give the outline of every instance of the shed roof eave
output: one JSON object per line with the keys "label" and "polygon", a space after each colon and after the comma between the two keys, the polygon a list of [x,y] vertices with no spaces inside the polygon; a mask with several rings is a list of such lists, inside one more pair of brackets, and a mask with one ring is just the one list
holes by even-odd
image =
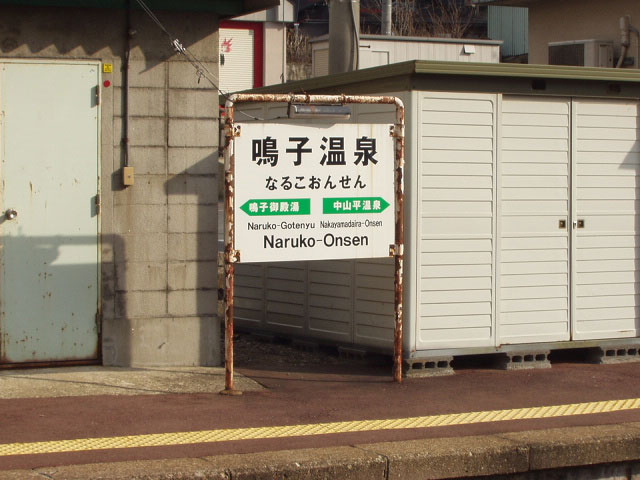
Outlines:
{"label": "shed roof eave", "polygon": [[437,62],[415,61],[415,74],[424,74],[462,75],[479,76],[495,76],[504,77],[535,78],[607,81],[618,82],[640,82],[640,71],[628,69],[600,68],[522,64],[449,62]]}
{"label": "shed roof eave", "polygon": [[539,3],[540,0],[472,0],[473,5],[486,5],[505,6],[524,7],[528,7],[534,4]]}
{"label": "shed roof eave", "polygon": [[640,83],[640,70],[539,65],[454,62],[443,62],[414,60],[355,71],[278,84],[245,91],[255,93],[289,93],[312,92],[338,88],[361,83],[385,80],[389,83],[397,83],[399,90],[407,84],[401,80],[408,77],[415,78],[423,76],[438,76],[482,78],[490,77],[501,78],[508,78],[589,81],[620,83]]}
{"label": "shed roof eave", "polygon": [[278,84],[252,89],[236,93],[262,93],[266,94],[273,93],[295,93],[316,91],[320,89],[328,89],[361,82],[409,76],[415,73],[414,61],[408,61],[406,62],[396,63],[349,72],[310,78],[308,79]]}
{"label": "shed roof eave", "polygon": [[[451,44],[463,44],[484,45],[499,46],[503,44],[504,40],[499,40],[467,38],[453,38],[431,37],[399,36],[391,36],[372,34],[360,34],[360,40],[372,40],[402,42],[400,41],[411,42],[438,43]],[[329,40],[329,34],[324,34],[310,39],[310,43],[325,42]]]}

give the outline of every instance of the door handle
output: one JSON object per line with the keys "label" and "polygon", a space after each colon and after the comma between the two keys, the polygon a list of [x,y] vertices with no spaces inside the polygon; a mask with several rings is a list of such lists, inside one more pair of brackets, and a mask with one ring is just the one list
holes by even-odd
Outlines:
{"label": "door handle", "polygon": [[577,228],[584,228],[585,224],[585,223],[584,219],[578,219],[577,222]]}
{"label": "door handle", "polygon": [[8,220],[12,220],[16,218],[18,214],[16,210],[14,209],[9,209],[5,212],[5,216]]}

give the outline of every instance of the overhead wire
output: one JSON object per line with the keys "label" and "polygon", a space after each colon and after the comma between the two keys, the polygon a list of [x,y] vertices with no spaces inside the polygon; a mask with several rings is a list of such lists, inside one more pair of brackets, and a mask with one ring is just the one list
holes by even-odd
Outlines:
{"label": "overhead wire", "polygon": [[[204,77],[226,100],[230,97],[230,93],[222,90],[216,82],[219,80],[205,65],[182,44],[176,36],[172,35],[169,31],[143,0],[135,0],[142,9],[169,39],[171,47],[178,53],[184,56],[195,69],[199,84]],[[263,121],[265,120],[245,112],[236,109],[237,112],[248,117],[258,121]],[[215,77],[216,81],[212,78]]]}

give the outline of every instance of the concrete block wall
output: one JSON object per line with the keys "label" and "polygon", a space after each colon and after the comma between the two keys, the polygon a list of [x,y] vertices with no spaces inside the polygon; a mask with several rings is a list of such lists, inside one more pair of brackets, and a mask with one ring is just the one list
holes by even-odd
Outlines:
{"label": "concrete block wall", "polygon": [[[105,365],[220,365],[220,323],[216,314],[217,290],[218,91],[203,78],[199,83],[195,68],[183,57],[173,51],[165,34],[141,11],[133,11],[129,85],[129,164],[135,168],[135,185],[125,188],[122,183],[124,116],[123,88],[127,14],[126,10],[32,7],[0,7],[0,53],[1,57],[39,59],[91,59],[113,64],[113,73],[102,73],[102,81],[109,80],[112,86],[101,88],[102,234],[102,360]],[[214,14],[156,11],[156,15],[169,31],[216,76],[218,71],[218,19]]]}

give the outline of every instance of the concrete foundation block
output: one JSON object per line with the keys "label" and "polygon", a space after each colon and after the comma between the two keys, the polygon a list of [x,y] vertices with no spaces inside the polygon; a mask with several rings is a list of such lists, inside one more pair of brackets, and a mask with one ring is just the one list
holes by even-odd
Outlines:
{"label": "concrete foundation block", "polygon": [[592,363],[603,364],[613,364],[635,362],[640,362],[640,344],[631,344],[627,345],[621,344],[617,346],[605,347],[599,347],[591,351],[589,355],[589,359]]}
{"label": "concrete foundation block", "polygon": [[167,229],[167,207],[164,205],[157,205],[152,208],[146,205],[116,205],[114,208],[114,231],[118,234],[143,233],[165,233]]}
{"label": "concrete foundation block", "polygon": [[168,104],[168,111],[169,117],[176,118],[192,118],[217,119],[219,116],[218,93],[214,90],[190,89],[172,89],[169,91]]}
{"label": "concrete foundation block", "polygon": [[461,437],[452,442],[448,439],[434,439],[359,445],[355,445],[366,451],[384,456],[389,460],[388,480],[452,478],[476,478],[496,474],[526,472],[528,468],[528,451],[524,448],[518,448],[510,441],[494,436],[483,437]]}
{"label": "concrete foundation block", "polygon": [[188,290],[170,291],[168,294],[168,311],[170,315],[177,316],[200,315],[217,315],[217,289],[212,290]]}
{"label": "concrete foundation block", "polygon": [[210,260],[217,260],[217,255],[218,235],[215,233],[170,233],[168,236],[168,261]]}
{"label": "concrete foundation block", "polygon": [[294,480],[330,479],[353,480],[385,480],[386,459],[366,452],[358,452],[351,447],[335,447],[324,451],[321,456],[312,451],[308,452],[304,450],[271,452],[253,455],[251,461],[243,464],[241,458],[235,461],[230,456],[215,459],[216,464],[222,465],[221,460],[228,462],[233,480],[271,480],[278,478]]}
{"label": "concrete foundation block", "polygon": [[165,175],[141,175],[135,174],[135,184],[128,187],[122,190],[114,192],[114,200],[116,205],[166,205],[167,201],[167,181]]}
{"label": "concrete foundation block", "polygon": [[367,351],[364,349],[353,347],[343,346],[339,346],[337,349],[339,357],[346,359],[358,360],[362,360],[367,356]]}
{"label": "concrete foundation block", "polygon": [[166,290],[167,286],[167,268],[166,263],[132,262],[116,263],[116,281],[115,288],[119,291],[138,291],[161,290]]}
{"label": "concrete foundation block", "polygon": [[[203,79],[199,82],[195,68],[188,62],[179,61],[168,62],[169,76],[168,84],[169,88],[196,89],[207,89],[215,91],[217,90],[207,80]],[[218,67],[218,63],[203,61],[203,65],[217,77]]]}
{"label": "concrete foundation block", "polygon": [[213,233],[217,231],[217,205],[169,205],[168,210],[168,229],[169,233]]}
{"label": "concrete foundation block", "polygon": [[498,366],[502,369],[507,370],[533,369],[538,368],[552,368],[549,359],[550,350],[532,351],[534,350],[529,351],[521,351],[507,352],[499,358]]}
{"label": "concrete foundation block", "polygon": [[132,146],[162,146],[166,145],[166,124],[164,118],[150,118],[132,117],[129,121],[129,144]]}
{"label": "concrete foundation block", "polygon": [[170,290],[212,289],[213,290],[217,288],[217,262],[213,261],[203,262],[191,262],[170,263],[168,270],[168,285]]}
{"label": "concrete foundation block", "polygon": [[[129,115],[133,116],[152,117],[163,117],[165,114],[165,107],[166,89],[162,87],[130,87],[129,92]],[[113,88],[114,98],[114,115],[119,116],[123,115],[122,92],[122,88]]]}
{"label": "concrete foundation block", "polygon": [[[165,119],[156,117],[133,117],[129,119],[129,146],[156,147],[161,147],[166,145],[166,134]],[[114,147],[120,147],[124,134],[123,119],[120,117],[114,117],[113,124],[114,138],[113,136]]]}
{"label": "concrete foundation block", "polygon": [[175,174],[210,175],[218,175],[218,150],[214,147],[197,148],[181,147],[174,147],[168,149],[168,174]]}
{"label": "concrete foundation block", "polygon": [[167,312],[167,295],[166,291],[129,291],[123,292],[117,291],[115,295],[115,303],[116,317],[122,319],[127,318],[131,319],[141,317],[165,316]]}
{"label": "concrete foundation block", "polygon": [[[167,153],[166,148],[162,146],[158,147],[130,147],[129,152],[129,160],[130,164],[135,170],[136,180],[138,175],[163,175],[167,173]],[[119,169],[122,165],[121,149],[117,148],[115,153],[116,161],[115,169]]]}
{"label": "concrete foundation block", "polygon": [[103,332],[103,361],[105,365],[132,366],[217,366],[221,364],[220,332],[219,320],[215,317],[148,317],[135,319],[105,321]]}
{"label": "concrete foundation block", "polygon": [[530,470],[540,470],[612,463],[636,460],[640,457],[640,430],[632,424],[580,427],[565,429],[542,430],[502,434],[503,437],[528,446],[530,454],[529,464]]}
{"label": "concrete foundation block", "polygon": [[114,259],[115,263],[122,262],[138,261],[143,262],[162,262],[167,260],[167,250],[168,238],[166,233],[158,232],[160,233],[152,233],[130,234],[118,236],[114,236],[114,241],[113,245],[114,253]]}
{"label": "concrete foundation block", "polygon": [[169,119],[169,140],[168,145],[171,147],[217,147],[219,140],[219,125],[216,120],[206,121],[194,119]]}
{"label": "concrete foundation block", "polygon": [[[131,87],[158,88],[164,88],[166,84],[166,63],[153,61],[137,60],[131,60],[129,67],[129,81]],[[114,64],[114,72],[116,66]]]}
{"label": "concrete foundation block", "polygon": [[209,205],[217,205],[217,178],[214,176],[177,175],[168,181],[168,198],[169,204],[186,204]]}
{"label": "concrete foundation block", "polygon": [[427,377],[453,375],[455,373],[451,365],[453,358],[452,356],[443,356],[439,357],[435,357],[412,359],[404,360],[403,370],[406,377],[414,377],[418,378],[423,377]]}

